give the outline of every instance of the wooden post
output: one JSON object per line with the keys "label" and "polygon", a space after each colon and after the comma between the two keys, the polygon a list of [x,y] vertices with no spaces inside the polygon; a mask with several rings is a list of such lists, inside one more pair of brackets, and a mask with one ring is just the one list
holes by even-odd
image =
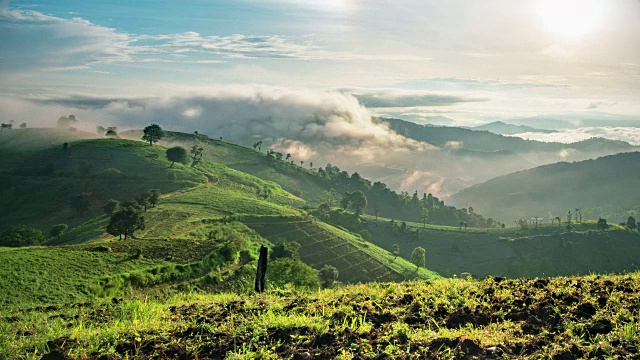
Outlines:
{"label": "wooden post", "polygon": [[264,246],[261,246],[260,251],[255,282],[255,291],[259,293],[263,293],[265,286],[265,278],[267,269],[268,255],[268,248]]}

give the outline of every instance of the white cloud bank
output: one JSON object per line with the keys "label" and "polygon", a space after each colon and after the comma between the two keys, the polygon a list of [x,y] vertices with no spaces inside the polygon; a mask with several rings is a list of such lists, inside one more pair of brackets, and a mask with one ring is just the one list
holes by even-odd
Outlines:
{"label": "white cloud bank", "polygon": [[608,139],[625,141],[633,145],[640,145],[640,128],[632,127],[583,127],[574,129],[561,129],[557,132],[548,134],[542,133],[525,133],[512,135],[520,138],[549,142],[571,143],[588,139],[594,137],[599,137]]}

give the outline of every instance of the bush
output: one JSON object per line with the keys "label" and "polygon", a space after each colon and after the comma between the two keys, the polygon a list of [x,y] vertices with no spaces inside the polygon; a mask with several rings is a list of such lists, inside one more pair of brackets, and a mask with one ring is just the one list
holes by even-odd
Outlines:
{"label": "bush", "polygon": [[0,246],[15,247],[28,246],[37,245],[45,241],[45,237],[39,229],[28,227],[25,225],[17,225],[5,231],[0,234]]}
{"label": "bush", "polygon": [[316,289],[320,287],[320,282],[318,278],[317,271],[305,264],[299,260],[290,258],[280,258],[270,263],[267,269],[267,285],[272,288],[281,288],[289,286],[311,289]]}

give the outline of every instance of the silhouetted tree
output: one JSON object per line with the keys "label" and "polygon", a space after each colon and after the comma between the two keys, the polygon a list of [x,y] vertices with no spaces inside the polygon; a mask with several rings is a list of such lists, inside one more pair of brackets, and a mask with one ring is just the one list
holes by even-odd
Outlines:
{"label": "silhouetted tree", "polygon": [[602,230],[606,230],[608,227],[607,220],[600,217],[597,224],[598,229]]}
{"label": "silhouetted tree", "polygon": [[184,148],[179,146],[175,146],[166,150],[166,155],[168,160],[171,161],[171,166],[169,167],[173,167],[174,163],[177,162],[184,164],[188,163],[188,157],[187,152]]}
{"label": "silhouetted tree", "polygon": [[291,158],[291,154],[289,153],[287,153],[285,159],[287,161]]}
{"label": "silhouetted tree", "polygon": [[110,129],[106,131],[105,136],[111,138],[117,138],[118,136],[118,134],[116,130],[114,129]]}
{"label": "silhouetted tree", "polygon": [[159,125],[155,124],[152,124],[144,128],[143,133],[142,140],[147,141],[148,141],[151,146],[152,144],[158,142],[163,136],[164,138],[164,133],[162,129]]}
{"label": "silhouetted tree", "polygon": [[27,128],[27,124],[28,123],[24,122],[20,124],[20,128]]}

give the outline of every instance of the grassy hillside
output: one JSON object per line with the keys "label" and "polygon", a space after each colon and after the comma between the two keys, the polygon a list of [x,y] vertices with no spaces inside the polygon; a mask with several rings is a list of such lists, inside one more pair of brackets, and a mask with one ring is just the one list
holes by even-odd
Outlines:
{"label": "grassy hillside", "polygon": [[185,294],[161,299],[134,299],[81,306],[58,307],[11,311],[0,316],[0,357],[16,359],[62,358],[69,359],[137,359],[165,358],[264,359],[340,359],[383,358],[458,359],[507,358],[530,359],[573,359],[578,358],[627,359],[640,357],[640,335],[637,313],[637,298],[640,294],[640,277],[637,273],[624,276],[591,276],[579,278],[525,279],[511,280],[488,278],[480,281],[459,279],[395,284],[367,284],[317,292],[278,291],[258,296],[247,296],[230,294],[210,295]]}
{"label": "grassy hillside", "polygon": [[339,280],[346,283],[351,283],[375,281],[383,282],[398,281],[419,278],[425,279],[437,277],[435,273],[421,268],[417,270],[415,266],[404,259],[395,257],[388,251],[383,250],[367,241],[348,232],[315,220],[289,221],[267,221],[263,218],[260,222],[247,222],[247,224],[273,243],[283,240],[297,242],[301,245],[300,252],[301,259],[306,263],[318,269],[325,265],[331,265],[339,269]]}
{"label": "grassy hillside", "polygon": [[391,252],[395,243],[400,246],[400,256],[408,259],[415,247],[420,246],[426,249],[426,262],[428,268],[444,276],[462,276],[466,273],[479,277],[490,275],[511,277],[532,277],[585,275],[593,273],[622,273],[634,271],[640,267],[640,232],[627,230],[617,225],[611,225],[608,230],[603,231],[598,229],[595,221],[584,221],[580,224],[575,223],[570,233],[564,226],[546,224],[537,226],[531,225],[525,230],[514,227],[502,229],[490,229],[449,227],[429,225],[407,222],[406,230],[402,230],[398,221],[394,227],[388,219],[365,216],[366,222],[358,226],[349,221],[344,221],[334,211],[329,222],[349,227],[354,232],[368,230],[371,242]]}
{"label": "grassy hillside", "polygon": [[[230,256],[223,251],[230,238],[239,237],[255,259],[259,245],[272,246],[270,242],[237,220],[259,228],[259,223],[274,222],[273,230],[296,229],[290,234],[303,245],[302,260],[318,269],[325,264],[332,264],[339,270],[342,282],[399,281],[411,278],[433,278],[436,274],[414,266],[403,260],[395,261],[389,253],[346,232],[322,223],[309,224],[308,218],[298,208],[306,201],[285,191],[277,184],[205,159],[194,167],[178,164],[170,165],[165,156],[165,148],[136,141],[115,139],[92,139],[72,141],[66,156],[61,145],[37,148],[24,153],[16,151],[5,162],[3,177],[10,183],[4,194],[14,207],[1,209],[7,216],[1,220],[4,227],[22,223],[38,227],[46,233],[51,224],[66,223],[71,227],[62,236],[49,239],[45,244],[66,246],[26,248],[1,251],[0,256],[8,259],[0,269],[9,278],[0,283],[0,291],[7,294],[0,306],[12,306],[32,304],[67,303],[154,289],[217,289],[229,280],[236,281],[237,288],[251,288],[246,278],[237,278],[254,272],[252,259],[248,269],[235,255]],[[134,238],[124,242],[104,232],[110,218],[99,209],[108,199],[131,200],[149,188],[159,188],[163,194],[158,205],[144,211],[145,228],[136,232]],[[69,208],[69,197],[80,192],[90,194],[91,206],[89,211],[79,214]],[[350,250],[338,259],[334,259],[336,248],[327,244],[346,245],[343,249]],[[270,189],[267,197],[257,196],[256,190]],[[40,173],[36,171],[43,162],[49,171]],[[170,180],[169,174],[174,174],[178,180]]]}
{"label": "grassy hillside", "polygon": [[565,217],[568,211],[579,207],[585,216],[590,218],[611,217],[609,222],[626,220],[628,210],[636,210],[640,201],[640,194],[636,189],[640,188],[640,152],[619,154],[575,163],[560,163],[544,166],[499,177],[464,190],[452,196],[452,201],[459,206],[473,206],[476,211],[500,218],[507,222],[520,218],[529,219],[537,215],[547,219],[557,216]]}

